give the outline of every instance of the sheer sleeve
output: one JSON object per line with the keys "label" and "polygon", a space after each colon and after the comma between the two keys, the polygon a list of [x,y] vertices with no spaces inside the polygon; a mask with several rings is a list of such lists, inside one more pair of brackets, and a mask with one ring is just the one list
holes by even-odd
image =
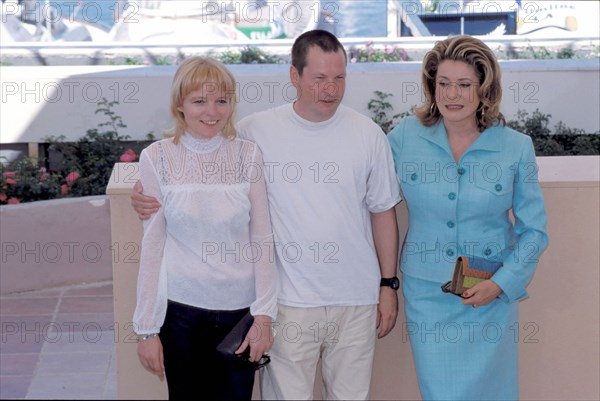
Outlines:
{"label": "sheer sleeve", "polygon": [[[147,334],[159,332],[165,318],[167,303],[167,293],[166,272],[163,262],[163,256],[166,239],[166,222],[162,206],[157,212],[144,222],[144,231],[141,248],[140,266],[138,275],[137,292],[137,302],[133,319],[134,329],[137,334]],[[160,144],[156,143],[142,151],[139,164],[140,176],[144,194],[158,199],[163,204],[163,198],[160,187],[159,177],[153,161],[158,159],[158,152]]]}
{"label": "sheer sleeve", "polygon": [[260,315],[267,315],[275,320],[277,312],[277,297],[278,293],[277,274],[275,263],[275,250],[267,197],[262,154],[255,144],[254,148],[255,156],[248,172],[248,178],[251,182],[249,196],[251,205],[250,218],[250,240],[252,244],[255,279],[256,299],[251,306],[251,312],[253,316]]}

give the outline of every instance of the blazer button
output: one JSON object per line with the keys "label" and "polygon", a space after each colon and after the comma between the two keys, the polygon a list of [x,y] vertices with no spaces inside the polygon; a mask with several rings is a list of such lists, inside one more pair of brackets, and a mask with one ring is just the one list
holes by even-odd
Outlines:
{"label": "blazer button", "polygon": [[450,192],[448,195],[448,199],[451,200],[455,200],[456,198],[456,194],[454,192]]}
{"label": "blazer button", "polygon": [[412,181],[416,181],[417,179],[417,174],[415,173],[413,173],[410,178],[411,178]]}
{"label": "blazer button", "polygon": [[465,173],[465,169],[461,167],[459,168],[458,168],[457,172],[459,175],[463,175]]}
{"label": "blazer button", "polygon": [[455,253],[453,249],[447,249],[446,252],[447,256],[450,256],[451,257],[455,255]]}
{"label": "blazer button", "polygon": [[490,256],[492,253],[491,249],[487,248],[484,252],[485,257],[486,256]]}
{"label": "blazer button", "polygon": [[500,192],[503,188],[501,184],[496,184],[495,186],[495,190],[498,192]]}
{"label": "blazer button", "polygon": [[447,223],[447,227],[449,228],[453,228],[455,225],[456,224],[452,221],[448,221]]}

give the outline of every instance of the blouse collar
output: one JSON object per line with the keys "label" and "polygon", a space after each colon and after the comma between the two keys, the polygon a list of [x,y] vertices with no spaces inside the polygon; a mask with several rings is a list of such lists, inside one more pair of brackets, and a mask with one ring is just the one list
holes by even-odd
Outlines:
{"label": "blouse collar", "polygon": [[196,153],[205,154],[210,153],[218,149],[222,142],[224,138],[219,134],[218,134],[211,138],[207,139],[202,139],[194,137],[186,132],[180,138],[182,144],[189,150]]}

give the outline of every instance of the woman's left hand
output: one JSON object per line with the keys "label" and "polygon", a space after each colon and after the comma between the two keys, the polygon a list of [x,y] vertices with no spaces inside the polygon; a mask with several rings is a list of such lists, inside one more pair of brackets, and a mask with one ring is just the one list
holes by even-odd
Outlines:
{"label": "woman's left hand", "polygon": [[247,347],[250,346],[250,355],[249,360],[252,362],[258,362],[262,357],[265,354],[269,351],[273,343],[272,326],[272,321],[271,317],[263,315],[256,315],[252,326],[248,332],[243,343],[240,346],[235,352],[237,354],[244,352]]}
{"label": "woman's left hand", "polygon": [[470,289],[466,291],[462,294],[463,300],[463,305],[470,305],[474,307],[484,306],[490,303],[502,293],[502,289],[494,282],[491,280],[486,280],[478,284],[477,284]]}

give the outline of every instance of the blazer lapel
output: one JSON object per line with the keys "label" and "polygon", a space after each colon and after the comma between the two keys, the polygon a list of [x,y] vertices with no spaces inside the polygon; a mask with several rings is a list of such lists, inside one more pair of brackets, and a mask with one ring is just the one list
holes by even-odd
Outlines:
{"label": "blazer lapel", "polygon": [[426,130],[421,130],[419,135],[424,139],[440,148],[444,151],[453,159],[452,153],[449,144],[446,131],[444,125],[441,120],[437,124]]}

